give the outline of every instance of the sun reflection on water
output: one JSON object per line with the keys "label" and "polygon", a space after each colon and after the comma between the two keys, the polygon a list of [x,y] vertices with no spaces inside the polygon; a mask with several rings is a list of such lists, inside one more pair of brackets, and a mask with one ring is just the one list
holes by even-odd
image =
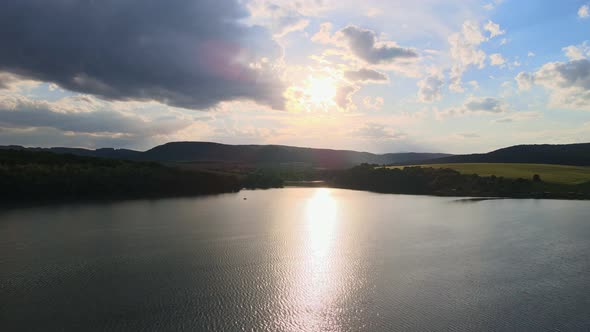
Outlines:
{"label": "sun reflection on water", "polygon": [[293,285],[294,295],[297,300],[299,313],[295,319],[296,330],[309,331],[339,331],[337,303],[341,289],[338,262],[334,261],[336,256],[334,252],[337,242],[336,243],[338,224],[338,204],[337,199],[333,197],[329,188],[318,188],[313,196],[308,199],[305,206],[305,217],[303,230],[305,259],[302,263],[300,272],[297,279]]}
{"label": "sun reflection on water", "polygon": [[319,264],[326,263],[325,260],[333,241],[334,235],[333,231],[337,218],[337,202],[331,195],[330,189],[325,188],[319,188],[316,192],[309,200],[306,206],[306,231],[308,238],[311,251],[311,258]]}

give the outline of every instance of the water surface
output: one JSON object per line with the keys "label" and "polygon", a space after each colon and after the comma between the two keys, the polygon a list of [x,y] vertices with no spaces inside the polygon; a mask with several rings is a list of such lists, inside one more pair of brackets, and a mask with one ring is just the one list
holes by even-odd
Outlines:
{"label": "water surface", "polygon": [[470,201],[436,197],[375,194],[367,192],[317,188],[289,188],[205,197],[112,203],[84,203],[0,210],[0,330],[73,330],[122,331],[137,330],[304,331],[513,330],[590,330],[590,203],[582,201],[541,200],[502,200]]}

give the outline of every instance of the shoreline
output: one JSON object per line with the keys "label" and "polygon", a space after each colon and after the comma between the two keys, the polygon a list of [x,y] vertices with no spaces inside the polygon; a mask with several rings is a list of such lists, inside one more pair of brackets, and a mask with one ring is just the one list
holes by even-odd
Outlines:
{"label": "shoreline", "polygon": [[74,203],[89,204],[116,203],[138,201],[149,201],[173,199],[181,199],[200,198],[232,194],[238,194],[244,191],[253,190],[261,190],[291,188],[317,188],[340,189],[359,191],[382,194],[450,198],[456,198],[456,202],[475,202],[491,200],[514,199],[560,200],[579,201],[589,201],[590,197],[573,197],[554,195],[556,194],[542,196],[536,195],[494,196],[481,196],[470,194],[458,195],[430,193],[422,193],[418,194],[414,193],[387,192],[356,188],[333,186],[329,185],[326,181],[290,181],[295,183],[286,183],[283,187],[265,188],[243,188],[238,191],[201,194],[193,195],[177,195],[133,197],[99,198],[75,198],[23,200],[3,201],[0,205],[0,211],[6,211],[11,209],[40,207]]}

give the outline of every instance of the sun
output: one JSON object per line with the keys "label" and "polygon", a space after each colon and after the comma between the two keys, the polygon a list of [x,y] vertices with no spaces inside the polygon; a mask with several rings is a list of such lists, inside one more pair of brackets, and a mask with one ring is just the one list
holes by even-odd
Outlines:
{"label": "sun", "polygon": [[335,99],[337,93],[337,89],[336,82],[333,78],[327,77],[309,77],[306,83],[304,91],[307,102],[313,107],[327,108],[333,106],[335,103],[334,99]]}
{"label": "sun", "polygon": [[329,73],[313,73],[304,78],[297,80],[296,83],[289,87],[285,93],[287,101],[287,109],[296,112],[302,111],[311,112],[320,112],[318,111],[329,112],[340,109],[337,102],[338,96],[338,90],[341,84],[338,77]]}
{"label": "sun", "polygon": [[320,78],[314,77],[310,77],[307,82],[306,89],[306,93],[309,97],[309,101],[314,104],[320,105],[333,103],[337,91],[336,84],[335,80],[329,77],[324,77]]}

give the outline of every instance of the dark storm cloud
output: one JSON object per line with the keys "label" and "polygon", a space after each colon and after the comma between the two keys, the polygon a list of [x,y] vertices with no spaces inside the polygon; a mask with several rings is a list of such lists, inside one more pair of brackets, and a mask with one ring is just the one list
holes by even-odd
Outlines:
{"label": "dark storm cloud", "polygon": [[[0,39],[3,43],[0,55],[0,70],[58,84],[62,87],[74,91],[92,94],[108,99],[125,100],[156,100],[170,105],[198,109],[210,107],[221,101],[249,99],[278,108],[283,107],[282,86],[268,64],[280,57],[282,51],[264,28],[239,23],[250,14],[237,0],[124,0],[52,0],[3,0],[0,6]],[[268,61],[259,61],[266,56]]]}

